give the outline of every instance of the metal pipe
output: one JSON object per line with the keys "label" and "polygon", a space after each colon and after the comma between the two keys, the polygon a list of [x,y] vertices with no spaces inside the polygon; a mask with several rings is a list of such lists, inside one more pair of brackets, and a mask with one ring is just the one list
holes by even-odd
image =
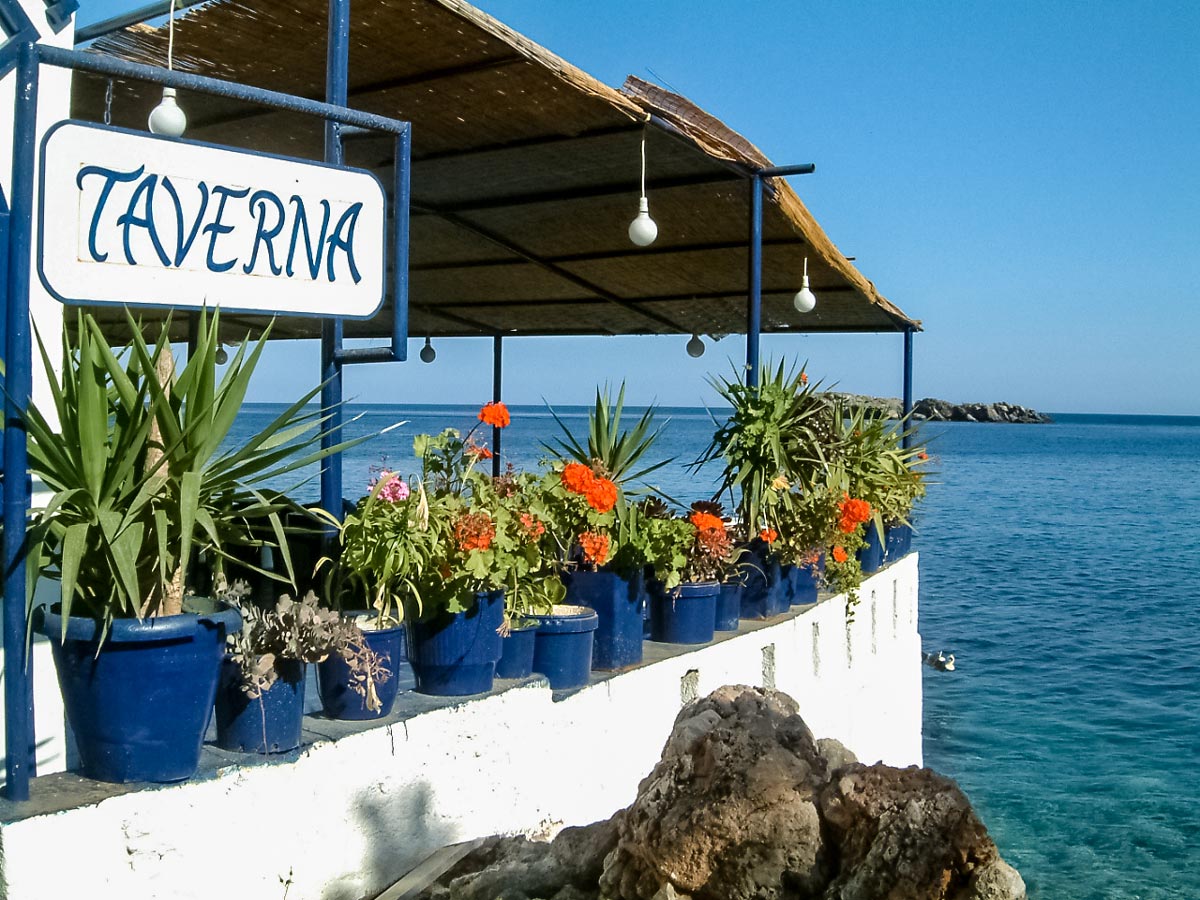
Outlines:
{"label": "metal pipe", "polygon": [[748,276],[749,283],[747,317],[746,380],[747,386],[757,386],[759,382],[759,362],[761,319],[762,235],[763,210],[762,205],[762,179],[756,172],[750,179],[749,253]]}
{"label": "metal pipe", "polygon": [[410,214],[411,188],[410,180],[412,132],[407,126],[395,139],[393,198],[394,217],[393,272],[393,311],[392,356],[395,361],[405,361],[407,357],[409,279]]}
{"label": "metal pipe", "polygon": [[[84,43],[123,29],[129,26],[170,14],[171,10],[171,0],[160,0],[160,1],[102,21],[77,29],[75,35],[75,47]],[[175,5],[176,13],[206,0],[176,0]]]}
{"label": "metal pipe", "polygon": [[[904,330],[903,335],[904,344],[902,414],[906,421],[912,411],[913,405],[913,343],[914,329],[910,327]],[[902,433],[902,445],[906,448],[910,447],[912,436],[907,426]]]}
{"label": "metal pipe", "polygon": [[815,163],[783,166],[771,166],[760,169],[757,173],[760,177],[784,177],[796,175],[811,174],[815,171]]}
{"label": "metal pipe", "polygon": [[[498,334],[493,337],[493,384],[492,401],[498,403],[502,401],[502,336]],[[492,474],[494,478],[499,476],[501,472],[501,429],[493,426],[492,433]]]}
{"label": "metal pipe", "polygon": [[[328,418],[321,434],[321,448],[327,451],[340,439],[343,422],[343,371],[338,355],[342,348],[343,324],[341,318],[322,321],[321,352],[321,408]],[[345,106],[348,91],[349,21],[349,0],[329,0],[326,87],[326,101],[330,106]],[[340,453],[327,458],[321,472],[321,504],[323,509],[340,521],[343,515],[343,485],[342,458]],[[343,158],[338,121],[327,118],[325,125],[325,162],[341,166]],[[332,529],[327,535],[327,540],[332,540]]]}
{"label": "metal pipe", "polygon": [[[2,186],[0,186],[0,353],[6,353],[7,316],[8,276],[8,254],[10,221],[11,217],[6,197]],[[0,368],[0,410],[3,404],[4,374]]]}
{"label": "metal pipe", "polygon": [[399,134],[410,126],[408,122],[346,108],[329,102],[322,102],[269,90],[164,68],[139,64],[95,53],[86,53],[41,44],[36,51],[42,62],[48,65],[121,78],[130,78],[171,87],[230,98],[309,115],[386,133]]}
{"label": "metal pipe", "polygon": [[13,140],[12,207],[8,252],[7,327],[5,337],[6,378],[4,448],[4,511],[3,560],[5,576],[3,601],[5,736],[7,796],[12,801],[28,801],[34,756],[35,739],[30,687],[33,673],[26,638],[26,570],[23,546],[32,491],[28,476],[27,435],[22,415],[32,393],[32,354],[29,315],[38,80],[37,51],[33,43],[20,46],[17,66]]}

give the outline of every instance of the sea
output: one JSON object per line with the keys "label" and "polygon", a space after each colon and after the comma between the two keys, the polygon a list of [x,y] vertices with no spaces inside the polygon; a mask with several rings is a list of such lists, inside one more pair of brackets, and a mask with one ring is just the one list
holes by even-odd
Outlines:
{"label": "sea", "polygon": [[[924,764],[955,779],[968,795],[1006,859],[1022,872],[1033,900],[1155,900],[1200,898],[1200,439],[1200,418],[1056,414],[1047,425],[927,423],[920,429],[934,475],[916,515],[914,548],[920,552],[920,629],[925,649],[955,654],[955,671],[924,670]],[[401,421],[400,427],[345,454],[343,473],[345,496],[359,497],[380,467],[406,474],[413,470],[412,435],[454,427],[466,432],[477,425],[475,406],[361,406],[348,408],[347,437],[372,433]],[[711,496],[717,472],[688,470],[714,433],[713,411],[694,408],[662,408],[655,419],[663,426],[653,457],[673,460],[649,480],[669,497],[686,502]],[[502,432],[501,458],[521,469],[536,466],[563,431],[546,406],[511,406],[512,425]],[[281,407],[249,404],[234,437],[250,435]],[[567,428],[586,440],[586,407],[561,407],[553,411]],[[294,489],[304,499],[319,494],[315,479]],[[474,436],[489,442],[491,428],[483,427]]]}

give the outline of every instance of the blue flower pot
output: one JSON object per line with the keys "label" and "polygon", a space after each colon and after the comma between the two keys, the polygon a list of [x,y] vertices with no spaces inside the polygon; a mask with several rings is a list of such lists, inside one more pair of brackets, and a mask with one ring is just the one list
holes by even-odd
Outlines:
{"label": "blue flower pot", "polygon": [[554,690],[582,687],[588,683],[592,666],[593,639],[600,622],[595,611],[587,607],[563,605],[554,607],[554,614],[532,616],[537,620],[533,666],[533,671],[545,675]]}
{"label": "blue flower pot", "polygon": [[740,580],[733,580],[722,583],[714,606],[715,614],[714,630],[719,631],[737,631],[739,626],[741,609],[741,597],[743,586]]}
{"label": "blue flower pot", "polygon": [[498,633],[504,619],[504,591],[476,592],[474,603],[469,609],[455,613],[441,612],[429,620],[413,622],[410,627],[409,660],[414,672],[417,692],[443,696],[460,696],[484,693],[492,690],[496,663],[501,654],[501,640]]}
{"label": "blue flower pot", "polygon": [[819,585],[823,577],[825,556],[822,552],[817,562],[795,566],[792,575],[792,582],[791,601],[793,606],[815,604],[817,601]]}
{"label": "blue flower pot", "polygon": [[912,526],[907,524],[900,523],[885,527],[885,561],[890,562],[900,559],[911,552]]}
{"label": "blue flower pot", "polygon": [[275,666],[278,676],[274,684],[257,698],[250,698],[242,688],[243,679],[240,667],[227,656],[221,668],[221,677],[216,699],[217,745],[227,750],[266,754],[284,752],[294,749],[301,744],[305,691],[306,663],[295,660],[277,660]]}
{"label": "blue flower pot", "polygon": [[115,619],[104,644],[98,644],[99,628],[93,619],[70,617],[63,638],[61,615],[47,610],[40,629],[50,640],[67,717],[78,747],[83,773],[92,779],[120,783],[142,781],[165,783],[184,780],[195,774],[215,697],[227,635],[239,631],[242,620],[237,610],[214,601],[188,600],[195,612],[147,620]]}
{"label": "blue flower pot", "polygon": [[659,582],[651,582],[652,639],[661,642],[679,644],[703,644],[713,641],[716,605],[721,585],[715,581],[682,583],[678,588],[667,592]]}
{"label": "blue flower pot", "polygon": [[617,669],[641,663],[643,656],[643,609],[645,601],[645,579],[640,572],[626,579],[611,571],[590,572],[579,571],[564,577],[567,589],[565,603],[586,606],[596,611],[599,623],[594,636],[592,667],[596,669]]}
{"label": "blue flower pot", "polygon": [[[357,721],[380,719],[390,714],[398,694],[400,667],[406,661],[405,644],[406,626],[398,625],[387,629],[363,631],[363,636],[368,649],[379,655],[388,673],[386,680],[376,680],[374,687],[380,703],[380,709],[372,710],[367,707],[366,697],[356,692],[351,686],[351,669],[340,654],[332,654],[317,666],[319,692],[325,714],[334,719]],[[355,613],[344,613],[345,618],[355,618]]]}
{"label": "blue flower pot", "polygon": [[745,571],[745,581],[741,594],[741,619],[763,619],[780,615],[788,610],[789,606],[782,584],[781,568],[777,559],[754,553],[748,561]]}
{"label": "blue flower pot", "polygon": [[528,621],[513,627],[509,634],[501,638],[501,655],[496,664],[495,672],[496,678],[513,679],[525,678],[532,674],[537,625],[536,621]]}
{"label": "blue flower pot", "polygon": [[882,566],[884,558],[884,548],[882,538],[873,520],[868,524],[865,536],[866,545],[856,552],[863,574],[873,574]]}

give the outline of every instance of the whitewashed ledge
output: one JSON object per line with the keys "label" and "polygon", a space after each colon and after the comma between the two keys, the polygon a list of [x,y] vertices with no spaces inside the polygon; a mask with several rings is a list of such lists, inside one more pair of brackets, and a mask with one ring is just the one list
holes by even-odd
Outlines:
{"label": "whitewashed ledge", "polygon": [[904,766],[921,763],[921,656],[917,627],[918,560],[914,553],[865,580],[853,623],[845,623],[845,596],[823,596],[819,603],[764,622],[750,622],[698,648],[646,643],[644,664],[618,673],[595,673],[587,688],[554,693],[540,676],[521,682],[499,682],[491,694],[470,698],[436,698],[405,692],[391,718],[376,723],[345,723],[309,716],[302,750],[279,757],[258,758],[206,748],[200,776],[186,783],[159,787],[103,785],[64,772],[38,778],[28,804],[0,803],[1,897],[16,900],[69,897],[342,900],[372,897],[443,845],[496,833],[546,833],[607,817],[633,800],[639,781],[653,768],[681,704],[725,684],[764,685],[792,694],[817,737],[837,737],[864,761]]}

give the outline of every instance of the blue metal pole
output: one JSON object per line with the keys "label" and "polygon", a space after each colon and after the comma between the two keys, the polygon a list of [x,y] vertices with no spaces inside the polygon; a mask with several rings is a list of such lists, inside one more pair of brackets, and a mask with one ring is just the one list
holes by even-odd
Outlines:
{"label": "blue metal pole", "polygon": [[[324,414],[329,416],[321,436],[322,449],[328,450],[339,440],[343,419],[343,388],[342,365],[337,357],[342,345],[343,324],[341,318],[322,322],[321,351],[321,373],[322,379],[321,404]],[[326,103],[344,107],[348,97],[349,0],[330,0],[329,9],[326,86]],[[327,459],[321,473],[321,507],[341,521],[343,513],[342,457],[340,453]],[[325,125],[325,162],[341,166],[343,158],[339,123],[327,119]]]}
{"label": "blue metal pole", "polygon": [[[494,335],[493,340],[493,394],[492,398],[494,402],[500,402],[502,398],[502,335]],[[501,429],[494,427],[492,431],[492,449],[493,453],[492,466],[492,477],[499,477],[501,470]]]}
{"label": "blue metal pole", "polygon": [[[913,343],[914,329],[906,327],[903,334],[904,341],[903,386],[902,410],[903,416],[907,419],[913,408]],[[902,443],[905,448],[910,446],[912,436],[906,427],[903,436]]]}
{"label": "blue metal pole", "polygon": [[33,669],[27,653],[26,630],[26,575],[23,547],[30,501],[26,431],[21,414],[29,403],[32,387],[29,306],[38,74],[36,49],[32,43],[21,46],[16,74],[16,102],[13,127],[12,211],[8,247],[8,288],[5,345],[6,379],[4,448],[4,589],[3,612],[4,646],[5,742],[8,798],[15,801],[27,801],[35,747],[30,690]]}
{"label": "blue metal pole", "polygon": [[[6,354],[8,277],[8,258],[10,215],[8,204],[2,187],[0,187],[0,355]],[[4,384],[4,374],[0,369],[0,405],[2,405],[2,391]]]}
{"label": "blue metal pole", "polygon": [[759,174],[755,173],[749,178],[750,198],[749,248],[749,289],[747,317],[746,385],[757,386],[759,382],[759,350],[761,326],[762,229],[763,214],[762,203],[762,180]]}

